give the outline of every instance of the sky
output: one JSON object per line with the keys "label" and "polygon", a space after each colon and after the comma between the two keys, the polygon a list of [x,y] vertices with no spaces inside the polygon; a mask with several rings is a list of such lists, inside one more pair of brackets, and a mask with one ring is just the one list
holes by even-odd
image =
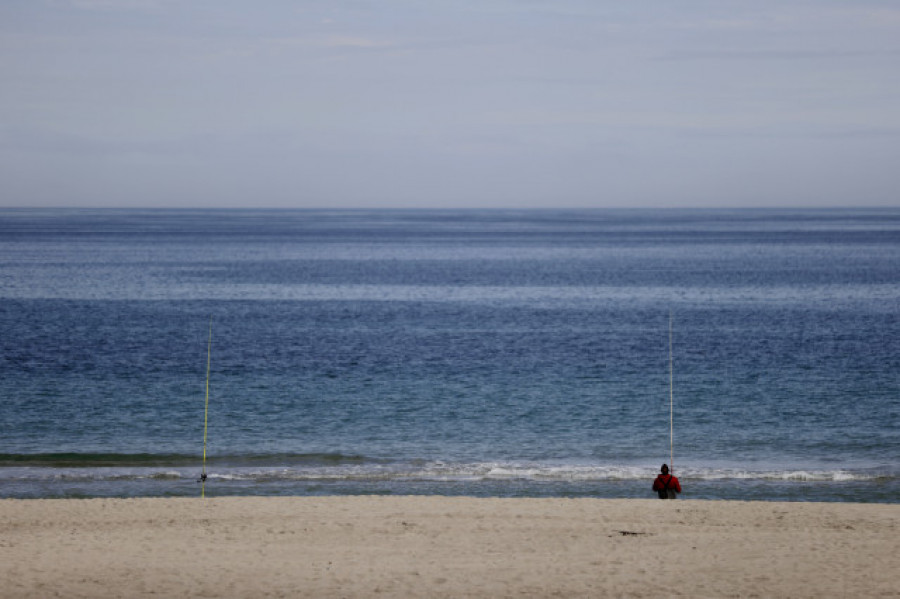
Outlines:
{"label": "sky", "polygon": [[0,5],[0,207],[444,208],[765,207],[900,206],[900,3],[893,0],[654,0],[638,1],[570,0],[1,0]]}

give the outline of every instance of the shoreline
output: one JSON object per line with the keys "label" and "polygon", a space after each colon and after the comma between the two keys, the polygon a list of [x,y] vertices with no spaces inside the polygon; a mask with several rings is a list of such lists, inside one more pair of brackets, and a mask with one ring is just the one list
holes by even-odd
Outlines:
{"label": "shoreline", "polygon": [[900,548],[900,505],[808,502],[529,498],[518,499],[425,496],[332,496],[96,499],[0,499],[0,574],[6,583],[0,597],[212,596],[389,597],[625,596],[654,598],[661,595],[708,596],[820,597],[896,595],[895,560]]}

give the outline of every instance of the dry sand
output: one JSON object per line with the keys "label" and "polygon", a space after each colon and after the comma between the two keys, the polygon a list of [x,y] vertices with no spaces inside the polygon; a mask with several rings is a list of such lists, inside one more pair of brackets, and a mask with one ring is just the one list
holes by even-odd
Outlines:
{"label": "dry sand", "polygon": [[0,500],[0,594],[4,597],[185,597],[552,597],[900,597],[900,505],[568,499],[485,499],[434,497],[331,497],[323,498],[276,498]]}

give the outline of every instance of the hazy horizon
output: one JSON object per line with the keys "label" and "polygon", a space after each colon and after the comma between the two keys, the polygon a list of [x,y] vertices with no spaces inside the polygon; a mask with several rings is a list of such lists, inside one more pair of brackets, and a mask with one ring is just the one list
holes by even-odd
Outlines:
{"label": "hazy horizon", "polygon": [[10,0],[0,5],[0,207],[361,209],[746,208],[900,207],[900,109],[900,5],[885,1],[687,2],[606,3],[583,0],[531,0],[343,2],[273,0],[262,5],[230,0]]}

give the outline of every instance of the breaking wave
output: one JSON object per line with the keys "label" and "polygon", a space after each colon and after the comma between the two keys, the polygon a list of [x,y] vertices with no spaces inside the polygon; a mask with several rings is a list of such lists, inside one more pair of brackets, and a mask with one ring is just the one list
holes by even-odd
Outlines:
{"label": "breaking wave", "polygon": [[[395,460],[343,454],[314,453],[310,454],[237,455],[208,459],[206,469],[210,480],[260,482],[265,483],[284,481],[381,481],[476,482],[480,481],[587,482],[637,481],[651,479],[656,473],[655,468],[648,465],[507,461],[459,462],[428,460]],[[201,464],[197,456],[182,454],[95,454],[50,453],[46,454],[0,454],[0,480],[116,481],[145,479],[163,481],[190,480],[199,477]],[[730,481],[815,482],[846,482],[898,480],[900,472],[887,467],[867,468],[731,468],[726,467],[680,467],[676,473],[682,481],[701,481],[724,482]]]}

